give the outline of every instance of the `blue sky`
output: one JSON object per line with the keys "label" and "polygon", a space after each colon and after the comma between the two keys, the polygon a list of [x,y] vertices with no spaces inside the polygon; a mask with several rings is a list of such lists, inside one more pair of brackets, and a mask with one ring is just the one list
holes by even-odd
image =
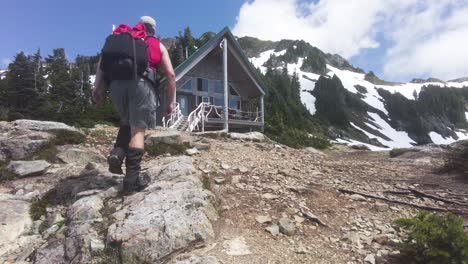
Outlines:
{"label": "blue sky", "polygon": [[[53,48],[64,47],[68,56],[73,58],[78,54],[89,55],[96,54],[100,49],[106,36],[110,33],[112,24],[135,24],[140,16],[149,15],[157,19],[158,26],[158,33],[163,37],[174,37],[189,24],[195,36],[207,31],[219,31],[225,26],[234,26],[240,7],[245,0],[230,0],[226,1],[212,0],[193,1],[193,0],[166,1],[152,0],[126,1],[118,0],[114,1],[88,0],[75,1],[59,0],[40,1],[36,0],[10,0],[2,3],[0,10],[0,24],[9,32],[9,37],[2,37],[3,41],[0,42],[0,60],[11,59],[19,50],[31,53],[40,47],[43,55],[50,53]],[[0,68],[6,67],[0,64]]]}
{"label": "blue sky", "polygon": [[54,48],[65,48],[69,58],[73,59],[77,54],[88,55],[96,54],[101,48],[105,38],[110,32],[112,24],[135,24],[140,16],[147,15],[155,17],[158,23],[158,34],[163,37],[173,37],[189,25],[196,37],[207,31],[217,32],[228,25],[237,36],[253,36],[264,40],[303,39],[326,52],[340,54],[354,65],[367,71],[371,70],[384,79],[396,81],[408,81],[414,78],[438,77],[446,80],[459,77],[468,76],[468,15],[468,1],[464,0],[304,0],[170,0],[111,1],[91,0],[72,1],[62,0],[4,0],[0,10],[0,21],[5,33],[0,42],[0,69],[7,67],[7,62],[19,51],[33,53],[40,47],[44,58]]}

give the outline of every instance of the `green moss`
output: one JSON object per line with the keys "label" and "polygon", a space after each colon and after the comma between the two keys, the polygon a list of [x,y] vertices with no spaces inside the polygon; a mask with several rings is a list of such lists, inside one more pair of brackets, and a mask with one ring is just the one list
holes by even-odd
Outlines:
{"label": "green moss", "polygon": [[3,182],[12,180],[16,178],[16,175],[11,172],[7,169],[8,163],[8,161],[0,161],[0,183]]}
{"label": "green moss", "polygon": [[463,219],[454,215],[449,213],[441,215],[434,214],[427,212],[420,212],[417,216],[410,218],[400,219],[395,222],[396,225],[404,229],[408,232],[408,237],[398,246],[400,250],[402,259],[400,263],[454,263],[468,263],[468,235],[464,233],[463,223]]}
{"label": "green moss", "polygon": [[187,148],[188,147],[184,144],[171,144],[159,143],[159,144],[151,146],[147,146],[146,145],[145,150],[148,154],[149,155],[154,157],[166,154],[176,155],[183,154]]}
{"label": "green moss", "polygon": [[56,131],[55,133],[54,131],[55,137],[55,138],[52,143],[55,145],[78,144],[81,144],[85,142],[86,137],[84,134],[65,132],[67,131]]}
{"label": "green moss", "polygon": [[203,175],[202,178],[203,188],[211,191],[212,189],[211,181],[209,176],[207,175]]}
{"label": "green moss", "polygon": [[30,216],[33,221],[39,220],[42,217],[40,216],[46,215],[47,211],[47,207],[49,207],[49,202],[46,196],[40,199],[37,199],[32,202],[30,206],[29,212]]}
{"label": "green moss", "polygon": [[49,146],[45,148],[40,150],[33,156],[33,160],[45,160],[51,162],[53,162],[56,158],[56,156],[58,153],[59,152],[56,146],[52,144],[49,145]]}

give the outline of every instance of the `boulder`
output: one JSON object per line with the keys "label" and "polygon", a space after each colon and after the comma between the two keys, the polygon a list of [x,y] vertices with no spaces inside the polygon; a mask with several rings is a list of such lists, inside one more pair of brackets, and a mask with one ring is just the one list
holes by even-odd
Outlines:
{"label": "boulder", "polygon": [[294,235],[295,233],[295,224],[289,219],[285,217],[284,217],[279,220],[279,231],[284,234],[290,236]]}
{"label": "boulder", "polygon": [[28,158],[32,156],[40,150],[48,146],[54,137],[54,136],[48,133],[44,132],[18,131],[11,132],[5,136],[0,136],[0,160],[20,160]]}
{"label": "boulder", "polygon": [[72,164],[73,163],[82,165],[86,165],[89,163],[102,163],[106,162],[106,159],[102,156],[98,154],[91,152],[88,150],[84,150],[77,148],[65,148],[67,149],[63,149],[57,154],[57,158],[61,161],[68,164]]}
{"label": "boulder", "polygon": [[217,215],[213,205],[215,195],[204,189],[201,179],[201,175],[193,166],[192,160],[186,156],[167,158],[160,160],[154,160],[148,164],[147,175],[153,180],[144,191],[125,197],[122,208],[112,214],[115,221],[108,229],[107,244],[120,244],[124,254],[136,255],[143,261],[154,263],[159,263],[162,259],[174,252],[188,248],[199,242],[213,238],[214,234],[210,221]]}
{"label": "boulder", "polygon": [[257,132],[251,132],[247,133],[230,133],[229,135],[231,139],[240,140],[252,141],[257,142],[262,142],[266,140],[266,138],[263,133]]}
{"label": "boulder", "polygon": [[46,121],[30,120],[23,119],[14,121],[15,127],[20,130],[27,130],[47,132],[56,133],[63,133],[64,136],[74,137],[77,136],[82,137],[86,135],[83,132],[76,128],[59,122]]}
{"label": "boulder", "polygon": [[11,194],[0,193],[0,245],[0,262],[4,263],[1,258],[16,250],[28,242],[24,237],[29,235],[28,233],[32,229],[33,223],[30,217],[29,212],[30,203],[26,201],[20,196],[11,195]]}
{"label": "boulder", "polygon": [[157,146],[161,144],[174,145],[179,145],[183,144],[183,140],[182,140],[180,132],[179,132],[175,130],[163,130],[155,133],[150,134],[145,137],[145,145],[150,146]]}
{"label": "boulder", "polygon": [[22,177],[38,176],[42,175],[45,173],[47,169],[50,165],[49,163],[43,160],[38,160],[36,161],[11,161],[7,167],[8,170],[12,173],[19,177],[24,178]]}

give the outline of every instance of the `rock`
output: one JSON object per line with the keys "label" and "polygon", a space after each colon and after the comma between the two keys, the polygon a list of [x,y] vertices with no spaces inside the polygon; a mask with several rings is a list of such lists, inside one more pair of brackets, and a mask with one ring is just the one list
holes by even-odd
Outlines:
{"label": "rock", "polygon": [[375,264],[375,255],[373,254],[369,254],[369,256],[368,254],[364,260],[365,263]]}
{"label": "rock", "polygon": [[227,255],[232,256],[239,256],[250,255],[251,253],[248,246],[245,241],[246,240],[242,237],[238,237],[233,239],[224,241],[223,243],[223,247]]}
{"label": "rock", "polygon": [[323,157],[324,157],[327,155],[323,153],[323,152],[316,149],[312,147],[308,147],[303,150],[305,150],[310,153],[316,156]]}
{"label": "rock", "polygon": [[164,130],[162,131],[158,131],[157,133],[149,134],[145,137],[145,145],[150,146],[157,146],[161,144],[172,145],[182,145],[183,143],[180,132],[179,132],[175,130]]}
{"label": "rock", "polygon": [[231,168],[230,165],[227,164],[223,162],[222,164],[221,162],[221,168],[225,170],[229,170]]}
{"label": "rock", "polygon": [[308,251],[302,244],[300,245],[293,251],[297,254],[307,254],[308,252]]}
{"label": "rock", "polygon": [[266,138],[262,133],[258,132],[251,132],[247,133],[230,133],[229,135],[231,139],[240,140],[252,141],[257,142],[262,142],[266,140]]}
{"label": "rock", "polygon": [[270,216],[266,215],[267,216],[264,216],[260,215],[262,216],[257,216],[256,219],[257,222],[261,224],[267,223],[271,223],[272,220]]}
{"label": "rock", "polygon": [[120,243],[123,250],[131,254],[137,254],[142,261],[152,263],[157,263],[174,252],[181,250],[214,237],[214,233],[210,221],[216,217],[216,211],[213,204],[215,199],[212,193],[204,189],[201,179],[201,174],[193,166],[192,160],[186,156],[179,156],[153,160],[148,163],[147,175],[151,177],[151,183],[144,191],[125,197],[122,207],[113,214],[114,222],[108,229],[107,244],[114,243]]}
{"label": "rock", "polygon": [[77,128],[69,126],[63,123],[57,122],[46,121],[28,120],[22,119],[24,120],[17,120],[13,122],[16,128],[22,130],[27,130],[47,132],[58,133],[62,133],[64,137],[85,137],[85,134]]}
{"label": "rock", "polygon": [[373,240],[378,243],[382,245],[386,245],[388,243],[389,239],[390,238],[386,235],[378,235],[374,236]]}
{"label": "rock", "polygon": [[247,167],[241,166],[239,167],[238,168],[239,172],[242,173],[248,173],[250,171]]}
{"label": "rock", "polygon": [[57,158],[61,161],[68,164],[75,164],[86,165],[89,163],[104,163],[106,162],[106,158],[98,154],[91,152],[88,150],[84,150],[76,148],[66,148],[68,149],[63,149],[57,154]]}
{"label": "rock", "polygon": [[193,156],[199,153],[198,149],[194,147],[195,148],[187,149],[185,151],[186,155],[191,156]]}
{"label": "rock", "polygon": [[0,136],[0,160],[22,160],[31,157],[39,151],[49,145],[54,136],[48,133],[42,132],[20,131],[14,131],[16,133],[5,136]]}
{"label": "rock", "polygon": [[379,202],[377,201],[375,204],[375,209],[376,207],[377,211],[382,212],[387,211],[389,209],[389,205],[385,203]]}
{"label": "rock", "polygon": [[26,241],[19,239],[32,228],[33,224],[29,214],[30,203],[22,199],[22,197],[9,194],[0,193],[0,243],[0,256],[3,256],[8,253],[16,250],[22,246]]}
{"label": "rock", "polygon": [[104,251],[105,247],[105,245],[102,240],[94,238],[90,240],[90,251],[93,253],[98,253]]}
{"label": "rock", "polygon": [[366,198],[364,196],[357,194],[353,194],[349,196],[349,198],[355,201],[366,201]]}
{"label": "rock", "polygon": [[231,184],[235,184],[233,185],[240,183],[240,181],[242,178],[242,176],[240,175],[235,175],[233,176],[232,176],[231,180]]}
{"label": "rock", "polygon": [[47,169],[50,165],[49,163],[43,160],[38,160],[36,161],[11,161],[7,167],[8,170],[12,173],[19,177],[24,178],[22,177],[38,176],[42,175],[45,173]]}
{"label": "rock", "polygon": [[100,211],[104,206],[102,199],[97,195],[87,196],[82,198],[78,200],[69,207],[68,214],[68,218],[75,222],[98,221],[102,220],[102,217]]}
{"label": "rock", "polygon": [[172,264],[218,264],[222,263],[215,257],[211,256],[191,256],[192,257],[185,259],[181,260],[177,260]]}
{"label": "rock", "polygon": [[271,225],[273,226],[266,227],[265,230],[272,234],[274,236],[278,236],[280,233],[279,226],[277,225]]}
{"label": "rock", "polygon": [[191,145],[191,147],[195,148],[199,150],[209,150],[211,147],[211,145],[207,143],[197,142],[192,142]]}
{"label": "rock", "polygon": [[214,181],[216,184],[223,184],[227,181],[226,180],[225,178],[217,177],[219,178],[215,178]]}
{"label": "rock", "polygon": [[64,258],[65,260],[65,248],[61,240],[52,240],[51,242],[45,245],[45,246],[38,249],[35,255],[35,259],[34,263],[37,264],[63,263],[65,263]]}
{"label": "rock", "polygon": [[266,193],[262,195],[263,197],[264,198],[270,200],[274,200],[280,198],[278,197],[280,196],[276,195],[270,193]]}
{"label": "rock", "polygon": [[279,231],[284,234],[290,236],[294,235],[295,233],[295,226],[293,222],[289,219],[285,217],[284,217],[279,220]]}
{"label": "rock", "polygon": [[366,151],[370,151],[370,148],[368,146],[361,144],[357,144],[359,145],[352,145],[351,148],[357,150]]}

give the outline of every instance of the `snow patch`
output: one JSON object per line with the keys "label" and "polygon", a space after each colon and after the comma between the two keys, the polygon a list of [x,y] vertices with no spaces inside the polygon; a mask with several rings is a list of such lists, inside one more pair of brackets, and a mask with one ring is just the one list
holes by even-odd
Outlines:
{"label": "snow patch", "polygon": [[433,131],[429,133],[429,135],[432,141],[436,144],[450,144],[456,142],[456,140],[451,137],[445,138],[441,135]]}

